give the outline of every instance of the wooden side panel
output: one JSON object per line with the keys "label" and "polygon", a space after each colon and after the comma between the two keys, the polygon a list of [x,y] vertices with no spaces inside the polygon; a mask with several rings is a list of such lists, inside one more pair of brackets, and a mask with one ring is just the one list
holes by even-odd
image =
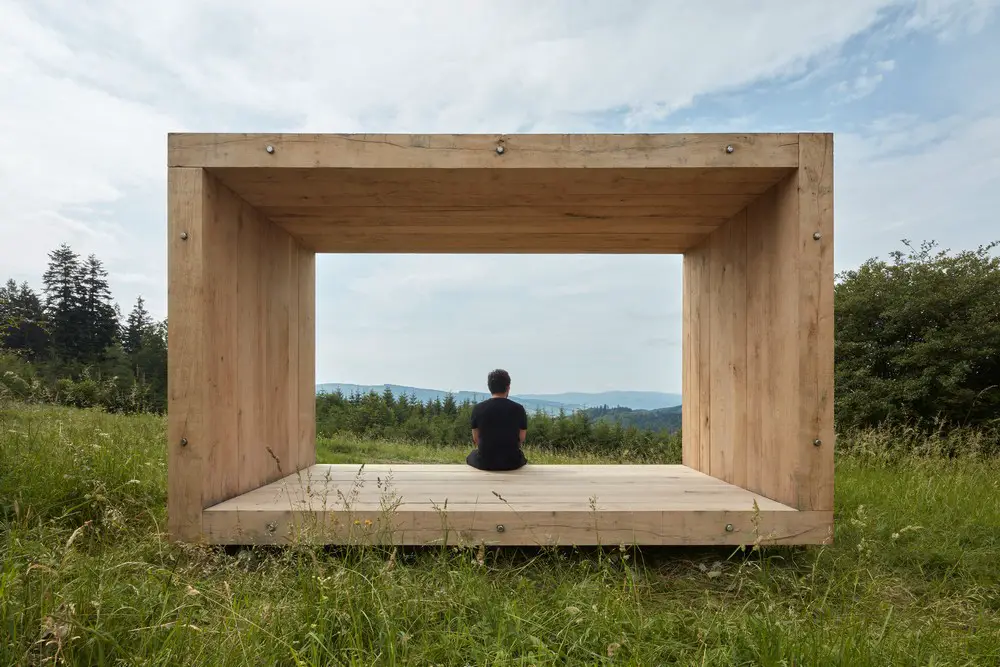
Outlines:
{"label": "wooden side panel", "polygon": [[748,488],[794,507],[796,495],[794,480],[799,403],[798,332],[798,213],[796,176],[793,175],[765,194],[748,209],[748,262],[747,266],[748,318],[747,338],[748,384],[754,390],[748,394],[747,425]]}
{"label": "wooden side panel", "polygon": [[201,445],[206,455],[202,499],[203,506],[208,506],[240,493],[238,463],[239,455],[237,392],[238,382],[238,306],[236,291],[238,273],[237,246],[241,202],[209,175],[204,178],[205,205],[201,248],[203,260],[202,278],[205,297],[204,310],[203,371],[205,375],[204,419],[205,439]]}
{"label": "wooden side panel", "polygon": [[706,472],[717,478],[742,487],[746,485],[746,336],[746,212],[744,209],[713,234],[710,240],[710,286],[708,297],[711,307],[711,422],[710,467]]}
{"label": "wooden side panel", "polygon": [[298,249],[298,279],[297,283],[298,305],[298,313],[296,334],[298,338],[298,366],[297,385],[298,397],[297,468],[302,469],[314,464],[316,460],[316,392],[315,369],[316,336],[315,301],[315,253],[305,249]]}
{"label": "wooden side panel", "polygon": [[699,409],[697,376],[694,371],[697,358],[695,346],[698,336],[694,314],[696,312],[697,288],[694,252],[684,255],[682,279],[682,461],[685,466],[701,471],[701,459],[698,444],[699,428]]}
{"label": "wooden side panel", "polygon": [[252,208],[244,204],[241,209],[238,239],[238,279],[236,285],[240,321],[239,332],[238,366],[240,407],[239,428],[239,471],[241,488],[252,489],[266,483],[265,462],[266,448],[269,443],[265,429],[267,411],[264,393],[266,356],[264,323],[266,319],[267,305],[264,295],[267,289],[267,281],[262,270],[262,260],[267,250],[266,236],[269,223]]}
{"label": "wooden side panel", "polygon": [[684,382],[682,408],[682,457],[685,465],[706,473],[710,470],[711,440],[711,333],[710,270],[711,246],[706,242],[684,254],[684,271],[683,374]]}
{"label": "wooden side panel", "polygon": [[773,442],[773,422],[769,408],[774,402],[774,385],[768,381],[771,360],[769,296],[772,282],[768,278],[776,246],[775,226],[769,224],[775,208],[776,191],[772,189],[747,208],[747,328],[746,332],[747,358],[747,419],[746,430],[747,490],[767,495],[764,490],[776,487],[775,464],[771,464],[765,443]]}
{"label": "wooden side panel", "polygon": [[747,302],[747,330],[748,388],[746,453],[748,489],[800,510],[833,510],[833,289],[832,138],[828,135],[802,135],[802,167],[748,207]]}
{"label": "wooden side panel", "polygon": [[264,313],[262,319],[262,328],[264,335],[264,384],[262,388],[264,395],[266,447],[264,451],[255,453],[265,477],[269,480],[291,472],[289,457],[290,409],[289,398],[291,364],[289,344],[292,288],[291,281],[290,256],[294,243],[286,234],[272,225],[268,225],[261,260],[261,274],[264,279],[263,290]]}
{"label": "wooden side panel", "polygon": [[169,349],[168,378],[168,531],[174,539],[193,541],[202,534],[202,476],[206,458],[203,448],[205,430],[202,401],[205,391],[202,363],[204,339],[204,285],[202,277],[203,261],[202,251],[205,198],[205,181],[202,169],[174,168],[168,170],[168,327]]}
{"label": "wooden side panel", "polygon": [[[291,236],[276,226],[204,170],[189,168],[169,169],[169,316],[168,493],[169,532],[178,539],[194,541],[202,534],[202,510],[312,464],[314,453],[305,451],[314,443],[314,397],[305,393],[305,383],[314,384],[314,339],[300,332],[314,330],[312,252],[303,250]],[[299,320],[303,310],[309,325],[303,327]]]}
{"label": "wooden side panel", "polygon": [[800,251],[799,280],[801,287],[799,299],[799,364],[800,426],[798,444],[801,455],[801,464],[796,480],[799,509],[832,510],[834,498],[834,427],[833,423],[834,367],[833,294],[834,289],[833,158],[832,134],[810,134],[801,136],[798,174],[799,226],[798,242]]}

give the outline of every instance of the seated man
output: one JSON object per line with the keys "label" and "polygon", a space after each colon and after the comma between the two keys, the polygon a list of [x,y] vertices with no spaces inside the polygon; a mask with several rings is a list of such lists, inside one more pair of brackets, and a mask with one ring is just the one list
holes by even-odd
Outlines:
{"label": "seated man", "polygon": [[495,471],[514,470],[523,467],[527,462],[520,448],[526,437],[527,415],[523,406],[509,399],[510,377],[506,371],[498,369],[491,372],[488,377],[488,386],[492,397],[477,404],[472,411],[471,421],[473,441],[476,448],[467,456],[467,463],[477,469]]}

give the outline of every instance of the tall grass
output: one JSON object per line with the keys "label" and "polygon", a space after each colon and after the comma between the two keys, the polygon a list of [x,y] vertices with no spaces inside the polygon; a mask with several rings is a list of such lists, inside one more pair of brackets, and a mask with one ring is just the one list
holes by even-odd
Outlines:
{"label": "tall grass", "polygon": [[[762,551],[667,549],[425,549],[293,547],[232,549],[172,545],[163,538],[165,493],[164,426],[162,419],[43,407],[19,407],[0,412],[0,664],[171,665],[564,665],[591,664],[804,665],[982,665],[1000,663],[1000,485],[996,458],[873,455],[862,450],[838,456],[836,486],[836,537],[832,547],[772,548]],[[458,461],[464,450],[419,450],[410,446],[331,439],[321,447],[322,456]]]}

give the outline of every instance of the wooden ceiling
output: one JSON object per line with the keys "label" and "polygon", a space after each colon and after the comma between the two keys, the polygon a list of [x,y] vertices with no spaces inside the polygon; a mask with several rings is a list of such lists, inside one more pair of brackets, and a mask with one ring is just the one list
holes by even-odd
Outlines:
{"label": "wooden ceiling", "polygon": [[204,167],[231,190],[310,249],[325,253],[683,253],[797,168],[799,135],[193,135],[171,135],[169,156],[171,168]]}
{"label": "wooden ceiling", "polygon": [[594,253],[683,253],[789,173],[788,168],[618,169],[462,169],[238,168],[211,168],[220,181],[311,250],[328,253],[397,252]]}

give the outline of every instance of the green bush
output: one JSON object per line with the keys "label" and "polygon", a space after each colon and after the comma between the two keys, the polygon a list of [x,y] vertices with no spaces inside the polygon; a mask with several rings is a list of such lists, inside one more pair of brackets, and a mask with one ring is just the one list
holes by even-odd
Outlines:
{"label": "green bush", "polygon": [[835,289],[835,339],[836,417],[839,428],[870,427],[879,424],[916,424],[928,427],[986,424],[1000,416],[1000,257],[991,255],[998,242],[950,255],[947,251],[934,251],[935,243],[925,243],[906,254],[893,252],[892,263],[873,259],[866,262],[858,269],[841,273]]}

